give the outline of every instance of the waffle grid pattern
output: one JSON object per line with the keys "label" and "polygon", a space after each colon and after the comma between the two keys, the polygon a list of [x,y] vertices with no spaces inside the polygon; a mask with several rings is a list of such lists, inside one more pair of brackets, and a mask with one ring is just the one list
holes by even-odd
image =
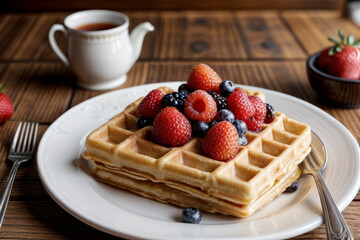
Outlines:
{"label": "waffle grid pattern", "polygon": [[[300,155],[308,150],[310,143],[310,129],[307,125],[288,118],[283,114],[277,112],[275,120],[270,124],[265,124],[263,130],[258,133],[249,132],[245,135],[248,141],[247,146],[242,146],[238,154],[231,160],[225,163],[211,159],[201,154],[201,138],[194,138],[181,147],[171,148],[164,147],[151,142],[151,135],[152,125],[139,130],[136,129],[137,107],[143,98],[140,98],[104,125],[89,135],[86,142],[86,151],[83,158],[106,165],[109,169],[124,171],[128,169],[135,175],[149,179],[154,182],[161,182],[178,187],[185,191],[193,192],[193,188],[200,189],[206,194],[238,204],[249,204],[274,185],[274,182],[301,162],[303,158],[299,159]],[[248,92],[248,94],[257,95],[263,99],[262,93],[256,92]],[[173,92],[167,88],[159,88],[165,92]]]}

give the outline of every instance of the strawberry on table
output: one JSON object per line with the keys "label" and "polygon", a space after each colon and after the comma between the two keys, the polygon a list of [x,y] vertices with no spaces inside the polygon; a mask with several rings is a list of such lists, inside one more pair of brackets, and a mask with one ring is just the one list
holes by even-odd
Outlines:
{"label": "strawberry on table", "polygon": [[173,107],[166,107],[157,115],[155,119],[153,124],[152,137],[155,142],[161,145],[169,147],[175,147],[180,146],[186,143],[191,137],[192,132],[191,125],[189,121],[180,111]]}
{"label": "strawberry on table", "polygon": [[161,111],[162,107],[162,106],[161,102],[164,95],[165,94],[161,91],[157,89],[150,91],[140,103],[138,109],[138,114],[145,117],[150,118],[155,118],[157,114]]}
{"label": "strawberry on table", "polygon": [[331,75],[343,78],[355,80],[360,78],[360,40],[355,41],[353,35],[350,35],[346,38],[340,29],[338,32],[340,40],[329,38],[329,40],[333,42],[334,46],[330,48],[324,49],[318,58],[317,62],[319,69]]}
{"label": "strawberry on table", "polygon": [[0,123],[2,123],[9,119],[12,116],[14,111],[11,101],[8,97],[8,96],[3,93],[2,94],[3,87],[1,83],[0,86]]}
{"label": "strawberry on table", "polygon": [[210,67],[207,65],[202,63],[195,66],[190,73],[190,74],[187,81],[187,86],[193,90],[198,90],[200,89],[206,91],[214,91],[218,92],[219,90],[219,86],[222,81],[218,74]]}
{"label": "strawberry on table", "polygon": [[205,136],[201,146],[202,150],[205,155],[217,160],[222,161],[227,161],[231,159],[238,153],[239,149],[239,144],[238,139],[239,137],[236,129],[234,125],[227,121],[223,121],[218,123],[209,129]]}

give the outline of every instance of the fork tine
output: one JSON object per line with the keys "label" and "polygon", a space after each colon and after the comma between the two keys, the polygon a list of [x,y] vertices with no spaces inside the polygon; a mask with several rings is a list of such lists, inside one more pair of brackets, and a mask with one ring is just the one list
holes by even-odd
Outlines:
{"label": "fork tine", "polygon": [[12,142],[10,149],[10,151],[14,152],[15,150],[15,146],[16,148],[18,138],[20,134],[20,132],[23,122],[21,122],[23,121],[19,122],[17,129]]}
{"label": "fork tine", "polygon": [[24,140],[22,143],[22,150],[20,151],[24,152],[26,151],[28,138],[30,127],[30,122],[26,122],[25,125],[25,131],[24,129],[25,133]]}
{"label": "fork tine", "polygon": [[37,136],[38,130],[38,125],[40,125],[36,122],[37,123],[33,123],[32,126],[32,130],[35,130],[30,132],[32,133],[30,134],[34,134],[32,136],[32,141],[31,139],[32,145],[29,144],[29,150],[27,151],[33,152],[35,148]]}

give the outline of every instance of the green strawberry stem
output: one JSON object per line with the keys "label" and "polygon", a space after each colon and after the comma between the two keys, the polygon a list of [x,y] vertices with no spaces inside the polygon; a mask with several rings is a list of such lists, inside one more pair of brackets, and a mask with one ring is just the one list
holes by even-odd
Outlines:
{"label": "green strawberry stem", "polygon": [[338,31],[338,33],[340,40],[330,37],[328,39],[335,44],[334,47],[330,48],[329,53],[330,56],[335,54],[337,52],[341,52],[344,46],[351,46],[356,48],[360,48],[360,39],[356,41],[355,40],[353,35],[348,35],[350,36],[346,37],[345,36],[341,30],[340,28]]}
{"label": "green strawberry stem", "polygon": [[3,86],[0,82],[0,92],[4,91],[3,90]]}

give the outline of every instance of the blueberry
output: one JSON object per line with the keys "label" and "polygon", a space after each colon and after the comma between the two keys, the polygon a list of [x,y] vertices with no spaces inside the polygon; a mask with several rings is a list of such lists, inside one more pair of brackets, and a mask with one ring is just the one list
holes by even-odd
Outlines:
{"label": "blueberry", "polygon": [[178,89],[179,92],[183,91],[184,90],[185,90],[190,93],[191,92],[193,91],[187,86],[189,85],[185,84],[181,84]]}
{"label": "blueberry", "polygon": [[245,146],[246,144],[247,146],[247,142],[248,143],[246,138],[244,137],[246,136],[242,136],[240,137],[239,138],[239,145]]}
{"label": "blueberry", "polygon": [[233,124],[237,130],[239,137],[241,137],[245,135],[247,131],[247,127],[246,123],[241,120],[237,119],[235,120],[234,120]]}
{"label": "blueberry", "polygon": [[143,116],[141,116],[137,119],[136,124],[137,128],[140,129],[146,126],[151,125],[153,121],[152,120],[152,119],[147,118]]}
{"label": "blueberry", "polygon": [[188,223],[199,224],[202,218],[202,216],[199,210],[195,208],[191,207],[189,208],[187,208],[183,209],[182,214],[182,220],[184,223]]}
{"label": "blueberry", "polygon": [[290,186],[286,188],[285,192],[290,193],[297,191],[297,190],[299,186],[297,181],[293,182]]}
{"label": "blueberry", "polygon": [[234,83],[229,80],[224,80],[226,81],[221,82],[219,86],[219,90],[222,96],[227,97],[229,96],[234,92],[235,88],[235,87]]}
{"label": "blueberry", "polygon": [[209,125],[206,123],[202,121],[199,121],[195,123],[193,129],[195,135],[202,137],[204,137],[206,133],[209,129]]}
{"label": "blueberry", "polygon": [[208,123],[209,127],[209,129],[217,123],[217,122],[218,121],[214,120]]}
{"label": "blueberry", "polygon": [[223,109],[219,111],[216,116],[215,120],[219,122],[224,121],[228,121],[232,124],[235,119],[235,117],[234,114],[229,110],[227,109]]}
{"label": "blueberry", "polygon": [[275,116],[275,110],[273,106],[267,103],[266,104],[266,109],[267,109],[265,121],[263,122],[267,123],[271,123],[274,120]]}

